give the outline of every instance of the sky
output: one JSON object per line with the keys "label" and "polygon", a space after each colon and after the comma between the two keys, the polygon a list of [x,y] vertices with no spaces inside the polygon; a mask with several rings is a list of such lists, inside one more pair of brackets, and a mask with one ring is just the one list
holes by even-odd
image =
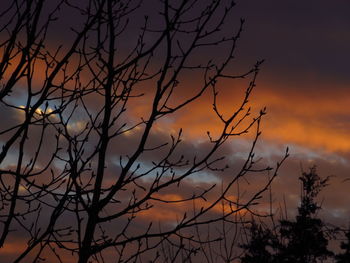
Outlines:
{"label": "sky", "polygon": [[349,135],[350,121],[349,71],[347,66],[350,54],[348,50],[350,40],[348,31],[350,20],[346,14],[350,7],[350,3],[346,1],[271,1],[240,1],[237,9],[247,20],[245,35],[242,39],[242,55],[249,60],[255,57],[261,57],[266,59],[262,72],[259,76],[256,97],[257,105],[266,105],[268,113],[264,124],[263,133],[264,143],[272,145],[264,149],[276,149],[288,145],[291,151],[291,155],[280,178],[280,183],[286,187],[289,183],[283,183],[296,180],[301,165],[305,171],[312,165],[316,165],[321,176],[335,175],[331,180],[331,184],[324,192],[324,205],[330,214],[343,217],[346,221],[349,214],[346,204],[349,199],[347,188],[349,183],[345,180],[349,177],[350,145]]}
{"label": "sky", "polygon": [[[346,0],[327,1],[323,0],[238,0],[224,28],[225,33],[236,29],[240,18],[244,18],[245,22],[241,36],[238,42],[233,63],[228,67],[229,71],[241,73],[247,71],[259,60],[264,60],[257,78],[256,85],[249,99],[253,115],[258,114],[265,106],[267,114],[262,118],[261,128],[262,134],[256,147],[256,156],[261,157],[260,164],[274,166],[283,158],[287,146],[291,155],[284,163],[272,185],[273,203],[277,210],[285,200],[289,215],[295,215],[295,209],[299,203],[299,184],[298,177],[315,164],[320,177],[331,176],[330,185],[320,194],[323,210],[319,213],[330,222],[343,226],[348,226],[350,196],[348,191],[350,184],[350,75],[348,64],[350,60],[350,37],[349,33],[350,23],[350,2]],[[159,121],[150,136],[150,146],[165,141],[169,133],[176,134],[179,129],[183,128],[183,142],[181,150],[190,156],[201,153],[208,149],[207,140],[207,130],[215,135],[220,125],[212,109],[212,94],[206,91],[200,99],[171,117]],[[219,175],[209,172],[196,175],[184,184],[180,191],[173,189],[167,193],[160,193],[161,197],[170,200],[192,193],[193,185],[204,186],[229,180],[248,152],[254,132],[239,137],[226,145],[219,153],[225,155],[230,165],[230,170]],[[228,115],[242,101],[249,79],[220,82],[218,99],[221,111]],[[73,34],[68,28],[72,25],[78,27],[82,24],[78,13],[65,11],[60,23],[54,23],[48,34],[48,48],[67,43]],[[119,155],[126,155],[135,144],[141,133],[138,129],[124,134],[123,139],[110,149],[108,160],[109,164],[106,184],[114,181],[113,172],[119,171]],[[160,205],[156,213],[144,211],[140,221],[147,222],[155,218],[162,222],[171,222],[178,218],[187,207],[179,205]],[[180,101],[194,92],[198,81],[198,75],[190,73],[183,76],[179,90],[174,96],[174,101]],[[128,117],[131,121],[136,119],[150,108],[147,92],[145,97],[132,104]],[[21,114],[7,109],[5,105],[1,104],[2,129],[24,119]],[[121,46],[126,50],[135,39],[134,31],[138,29],[142,17],[135,15],[130,25],[131,29],[121,42]],[[211,57],[215,60],[224,56],[225,49],[216,48],[209,52],[196,54],[194,61]],[[21,235],[15,235],[4,251],[6,259],[16,252],[15,248],[20,243]],[[84,127],[84,115],[78,111],[69,128],[74,132]],[[142,169],[146,172],[154,158],[160,158],[162,151],[154,155],[145,155],[142,160]],[[25,97],[20,92],[15,94],[7,101],[19,107],[25,103]],[[245,187],[254,189],[265,182],[265,178],[255,178],[249,175],[248,180],[253,183]],[[157,24],[156,9],[149,5],[144,7],[140,12],[145,12],[155,19],[150,22]],[[101,101],[96,97],[89,97],[87,102],[92,108],[97,107]],[[12,164],[15,154],[14,150],[0,167],[5,168]],[[266,209],[268,200],[266,195],[258,209]],[[52,151],[50,143],[44,146],[46,151]],[[146,86],[141,89],[146,92],[153,88]],[[55,169],[63,169],[57,161]],[[215,212],[220,212],[220,207],[215,207]],[[1,137],[0,141],[4,141],[7,137]],[[154,39],[152,33],[148,40]],[[139,221],[137,227],[143,226]],[[42,80],[39,74],[38,83]],[[37,130],[33,136],[38,136]]]}
{"label": "sky", "polygon": [[[258,147],[258,153],[269,163],[277,162],[288,146],[290,154],[274,184],[275,193],[277,202],[282,202],[284,194],[292,213],[298,204],[299,178],[302,171],[306,171],[315,164],[321,177],[332,176],[329,186],[325,189],[320,197],[324,199],[323,203],[325,216],[332,221],[347,225],[347,219],[350,212],[347,205],[350,197],[347,190],[349,186],[350,170],[350,107],[350,76],[348,66],[350,55],[348,49],[350,42],[348,31],[350,19],[347,14],[350,9],[350,3],[346,1],[308,1],[246,0],[238,1],[232,17],[232,25],[236,25],[237,21],[241,17],[245,19],[244,29],[238,44],[235,63],[231,70],[243,71],[253,65],[258,60],[265,59],[257,80],[257,86],[250,99],[253,108],[257,111],[266,106],[267,113],[262,122],[262,137]],[[191,138],[203,138],[206,130],[215,130],[217,123],[208,104],[211,100],[206,98],[192,106],[191,112],[197,115],[195,120],[185,113],[171,123],[174,127],[184,127],[184,133]],[[242,95],[236,88],[242,84],[222,85],[220,100],[223,104],[224,111],[237,103]],[[221,49],[215,54],[220,55]]]}

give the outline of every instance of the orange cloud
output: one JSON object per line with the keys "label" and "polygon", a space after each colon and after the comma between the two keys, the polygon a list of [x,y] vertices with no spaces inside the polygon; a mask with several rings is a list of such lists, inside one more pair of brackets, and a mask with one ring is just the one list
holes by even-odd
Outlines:
{"label": "orange cloud", "polygon": [[5,242],[4,246],[1,249],[1,253],[6,254],[14,254],[14,255],[18,254],[19,251],[21,251],[25,250],[26,246],[27,245],[23,242],[19,241],[14,241],[16,242]]}
{"label": "orange cloud", "polygon": [[[331,84],[324,83],[319,89],[317,93],[313,90],[306,90],[293,89],[293,87],[287,87],[283,90],[277,87],[266,88],[266,84],[257,87],[250,99],[250,105],[252,108],[252,117],[258,113],[266,105],[268,114],[263,119],[262,126],[263,138],[276,143],[287,144],[295,144],[318,150],[324,150],[330,152],[346,152],[350,151],[350,135],[348,132],[350,128],[350,97],[344,94],[345,88],[340,86],[336,89],[332,90],[327,86]],[[222,124],[215,114],[212,109],[212,98],[209,91],[202,98],[181,110],[171,117],[171,121],[164,122],[160,122],[167,130],[183,128],[185,137],[196,139],[202,139],[207,138],[206,132],[209,131],[214,135],[219,133],[222,128]],[[228,86],[224,88],[219,96],[219,103],[221,112],[226,116],[237,108],[243,97],[244,93],[244,87],[231,89]],[[138,116],[143,114],[148,111],[146,106],[140,105],[133,110],[133,115]]]}
{"label": "orange cloud", "polygon": [[348,106],[350,103],[350,97],[344,95],[341,88],[338,92],[332,91],[323,87],[324,92],[317,94],[304,92],[300,93],[296,91],[293,92],[279,93],[273,90],[263,93],[257,94],[261,96],[257,102],[260,105],[265,102],[269,110],[265,120],[263,132],[264,138],[277,142],[297,144],[315,149],[320,149],[332,152],[346,152],[350,151],[350,135],[348,131],[350,128],[349,118],[350,114],[350,109]]}
{"label": "orange cloud", "polygon": [[[138,215],[141,218],[152,221],[174,222],[182,220],[185,213],[187,213],[187,219],[189,215],[193,215],[194,209],[197,213],[201,208],[205,209],[209,207],[212,203],[210,200],[206,201],[202,199],[196,199],[195,201],[175,202],[184,198],[184,197],[179,194],[157,194],[153,197],[155,198],[168,201],[174,203],[161,203],[157,202],[153,208],[139,212]],[[237,208],[231,205],[226,201],[222,201],[213,206],[210,211],[214,213],[219,215],[223,213],[227,214],[235,210]],[[229,196],[228,199],[231,201],[237,201],[237,198],[233,196]],[[244,208],[238,212],[240,213],[244,213]]]}

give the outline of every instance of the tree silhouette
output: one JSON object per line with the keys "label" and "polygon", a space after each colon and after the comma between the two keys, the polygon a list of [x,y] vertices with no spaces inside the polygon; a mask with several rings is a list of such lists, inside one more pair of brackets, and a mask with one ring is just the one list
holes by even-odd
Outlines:
{"label": "tree silhouette", "polygon": [[336,262],[339,263],[343,263],[350,262],[350,232],[348,229],[345,233],[345,236],[346,240],[341,242],[340,247],[343,251],[335,256]]}
{"label": "tree silhouette", "polygon": [[308,173],[303,173],[300,179],[302,184],[301,201],[295,221],[285,220],[281,220],[279,232],[282,242],[277,257],[277,262],[317,262],[333,255],[333,253],[327,248],[328,240],[325,231],[325,224],[321,219],[317,217],[317,211],[321,208],[315,199],[319,193],[327,184],[330,178],[321,179],[316,172],[316,167],[312,167]]}
{"label": "tree silhouette", "polygon": [[[270,179],[250,196],[231,198],[234,186],[247,174],[270,171],[271,167],[255,168],[256,158],[253,150],[260,135],[260,122],[265,112],[264,108],[252,118],[248,100],[254,88],[261,61],[243,73],[234,74],[230,68],[245,21],[241,19],[235,31],[226,23],[235,5],[234,1],[156,1],[151,9],[148,1],[118,0],[60,1],[28,0],[15,0],[2,3],[5,7],[0,15],[1,52],[0,71],[0,108],[4,117],[0,132],[2,146],[0,152],[0,211],[1,225],[0,249],[6,249],[7,241],[15,239],[20,243],[14,262],[37,262],[46,261],[106,262],[112,257],[114,262],[160,261],[159,251],[166,242],[175,246],[172,262],[190,258],[196,249],[184,253],[183,244],[187,242],[200,243],[190,232],[195,226],[215,223],[250,207],[270,185],[287,154],[276,167]],[[217,120],[214,134],[209,132],[207,141],[200,151],[192,151],[193,145],[184,142],[182,129],[170,130],[166,122],[211,91],[212,97],[210,105]],[[224,182],[221,191],[216,190],[215,184],[203,183],[194,188],[193,178],[205,172],[214,174],[229,170],[220,151],[226,143],[250,131],[254,131],[251,146],[241,167]],[[221,112],[218,94],[223,83],[245,78],[249,80],[239,105],[231,113]],[[175,209],[180,203],[184,208],[172,218],[170,223],[161,225],[156,217],[164,207]],[[223,200],[227,204],[223,214],[214,212]],[[74,20],[65,31],[61,28],[72,16]],[[185,80],[190,74],[197,80],[194,84]],[[217,51],[215,58],[207,56]]]}
{"label": "tree silhouette", "polygon": [[[316,172],[316,166],[310,168],[309,174],[304,172],[299,179],[302,185],[301,196],[301,201],[295,221],[285,219],[281,220],[271,228],[266,225],[259,224],[254,221],[249,228],[250,234],[250,238],[248,242],[241,247],[245,249],[244,255],[240,258],[242,263],[255,262],[290,262],[309,263],[322,262],[333,257],[333,252],[328,249],[328,239],[326,225],[321,219],[317,217],[317,211],[321,209],[316,200],[317,196],[323,188],[327,186],[330,177],[324,179],[320,178]],[[344,261],[340,262],[346,262],[346,252],[338,257],[340,261],[344,257]],[[348,244],[342,243],[342,248],[346,249]]]}
{"label": "tree silhouette", "polygon": [[250,227],[249,226],[249,231],[250,235],[248,243],[241,246],[246,251],[241,259],[241,263],[270,263],[275,262],[275,255],[276,251],[275,251],[278,241],[276,237],[272,231],[267,227],[265,227],[261,224],[257,223],[254,219]]}

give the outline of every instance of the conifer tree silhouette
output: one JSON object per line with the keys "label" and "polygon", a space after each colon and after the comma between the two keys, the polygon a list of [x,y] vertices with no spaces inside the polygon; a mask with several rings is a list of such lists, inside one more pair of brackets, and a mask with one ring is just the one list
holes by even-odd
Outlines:
{"label": "conifer tree silhouette", "polygon": [[301,201],[295,221],[283,220],[280,221],[280,237],[282,242],[277,255],[276,262],[313,263],[318,262],[332,256],[334,254],[327,248],[328,240],[324,229],[325,224],[321,219],[317,217],[317,211],[321,209],[320,205],[316,202],[316,198],[319,193],[327,184],[329,180],[329,176],[324,179],[320,178],[316,172],[316,168],[315,166],[311,168],[309,173],[303,173],[300,179],[302,183]]}
{"label": "conifer tree silhouette", "polygon": [[335,256],[336,260],[337,263],[345,263],[350,262],[350,227],[346,232],[345,234],[346,240],[341,242],[340,247],[343,251],[343,252],[338,254]]}
{"label": "conifer tree silhouette", "polygon": [[276,246],[276,242],[277,240],[275,236],[271,230],[265,226],[259,224],[253,219],[252,224],[249,228],[251,238],[249,243],[241,246],[241,248],[246,249],[245,255],[241,258],[241,263],[270,263],[274,262],[273,250]]}
{"label": "conifer tree silhouette", "polygon": [[[316,171],[315,165],[308,173],[303,173],[299,179],[302,185],[301,196],[301,202],[295,220],[280,220],[273,230],[254,221],[249,229],[251,238],[248,244],[240,246],[246,250],[244,255],[241,259],[241,263],[252,263],[256,262],[263,263],[311,263],[322,262],[333,257],[334,253],[327,248],[329,239],[326,234],[325,225],[324,221],[317,217],[317,213],[321,208],[316,199],[321,190],[328,185],[329,177],[324,179],[319,176]],[[343,242],[340,248],[345,249],[344,253],[337,256],[337,262],[349,262],[350,257],[350,231],[346,235],[348,242]]]}

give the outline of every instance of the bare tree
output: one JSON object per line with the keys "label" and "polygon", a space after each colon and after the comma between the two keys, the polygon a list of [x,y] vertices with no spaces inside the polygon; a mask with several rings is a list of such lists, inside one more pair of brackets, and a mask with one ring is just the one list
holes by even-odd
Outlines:
{"label": "bare tree", "polygon": [[[252,117],[248,101],[253,91],[261,61],[244,73],[231,74],[237,42],[241,34],[244,20],[233,30],[226,25],[235,5],[234,1],[201,1],[197,0],[163,1],[104,0],[72,1],[17,0],[9,2],[1,14],[0,107],[5,120],[1,126],[0,139],[3,145],[0,154],[1,248],[14,236],[26,241],[23,250],[18,252],[15,262],[39,262],[47,258],[61,262],[68,262],[63,253],[73,254],[79,263],[108,261],[113,250],[113,262],[142,262],[141,256],[152,262],[160,261],[159,251],[164,251],[164,243],[172,244],[172,262],[190,260],[196,249],[184,250],[186,241],[200,246],[201,241],[192,231],[201,226],[216,222],[249,210],[269,187],[286,155],[275,168],[256,166],[257,160],[254,151],[260,133],[260,122],[265,112],[265,108]],[[166,121],[177,116],[200,98],[211,93],[213,113],[218,121],[215,134],[207,132],[208,138],[201,151],[188,150],[191,144],[183,140],[183,129],[166,131]],[[221,190],[214,184],[204,183],[199,187],[192,187],[194,178],[206,172],[214,174],[229,173],[228,161],[220,153],[223,145],[250,131],[252,135],[250,148],[240,168],[223,181]],[[232,80],[246,78],[248,82],[240,103],[231,113],[223,112],[218,105],[220,85],[229,85]],[[254,192],[243,196],[238,191],[233,199],[235,188],[242,178],[252,173],[263,173],[272,171],[272,176]],[[170,224],[160,224],[154,216],[164,206],[174,209],[180,204],[182,208]],[[62,33],[58,24],[68,18],[75,16],[71,31]],[[60,34],[70,36],[58,45]],[[189,83],[187,78],[191,74],[196,83]],[[220,212],[215,212],[223,203],[225,208]]]}

